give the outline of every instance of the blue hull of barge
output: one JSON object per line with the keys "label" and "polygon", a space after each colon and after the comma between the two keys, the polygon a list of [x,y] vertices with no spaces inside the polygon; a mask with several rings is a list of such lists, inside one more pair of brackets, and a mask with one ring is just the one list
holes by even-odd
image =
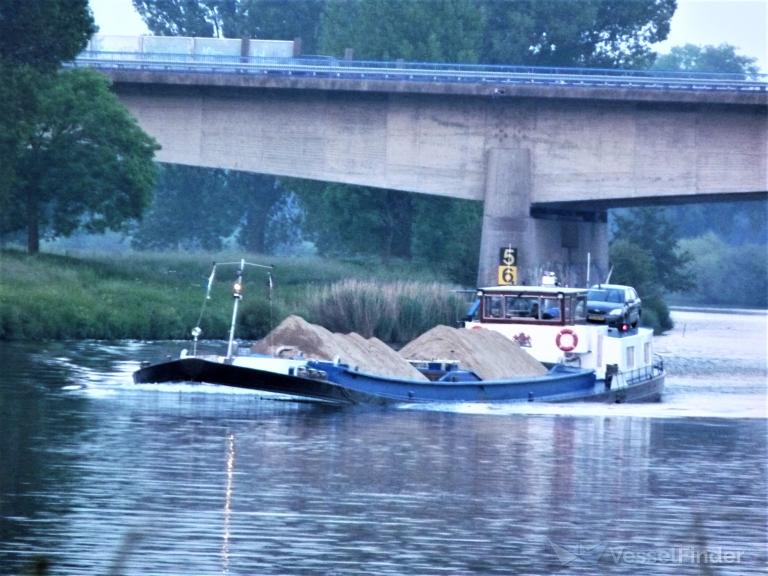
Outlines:
{"label": "blue hull of barge", "polygon": [[596,386],[594,371],[562,366],[553,367],[546,375],[518,379],[485,381],[435,381],[399,380],[355,371],[344,365],[325,362],[310,362],[309,366],[325,373],[328,381],[344,389],[347,396],[355,402],[400,403],[427,402],[492,402],[577,400],[593,394]]}
{"label": "blue hull of barge", "polygon": [[200,358],[189,357],[147,366],[134,373],[133,378],[136,383],[187,382],[203,382],[285,395],[297,400],[327,403],[340,405],[363,404],[480,402],[573,402],[585,401],[609,402],[649,402],[661,400],[664,382],[664,372],[659,372],[652,377],[625,387],[611,390],[606,388],[604,381],[597,381],[593,371],[558,365],[541,377],[488,381],[420,381],[385,378],[352,370],[346,365],[320,361],[309,361],[307,367],[312,369],[304,374],[286,374],[234,365]]}

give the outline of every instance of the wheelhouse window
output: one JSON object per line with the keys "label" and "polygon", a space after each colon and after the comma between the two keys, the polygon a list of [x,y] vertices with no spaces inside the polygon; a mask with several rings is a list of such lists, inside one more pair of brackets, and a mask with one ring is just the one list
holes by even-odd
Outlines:
{"label": "wheelhouse window", "polygon": [[531,294],[507,294],[505,295],[485,295],[483,301],[483,318],[490,320],[500,320],[504,319],[527,322],[536,322],[557,324],[562,322],[562,310],[561,299],[553,295]]}
{"label": "wheelhouse window", "polygon": [[578,295],[574,296],[570,296],[566,298],[565,306],[566,312],[566,323],[578,323],[586,321],[587,299],[585,295]]}
{"label": "wheelhouse window", "polygon": [[484,300],[483,313],[484,318],[496,319],[500,319],[504,317],[504,304],[502,296],[485,296]]}

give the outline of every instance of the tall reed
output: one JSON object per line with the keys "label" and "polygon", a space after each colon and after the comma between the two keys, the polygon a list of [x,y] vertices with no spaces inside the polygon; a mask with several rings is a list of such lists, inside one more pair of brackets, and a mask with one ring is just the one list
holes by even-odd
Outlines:
{"label": "tall reed", "polygon": [[351,279],[347,279],[327,286],[308,290],[306,300],[306,313],[309,321],[316,323],[336,332],[356,332],[366,337],[374,336],[386,342],[397,343],[407,342],[427,330],[439,324],[454,325],[462,315],[465,305],[463,299],[457,295],[452,285],[429,282],[395,282],[381,283]]}

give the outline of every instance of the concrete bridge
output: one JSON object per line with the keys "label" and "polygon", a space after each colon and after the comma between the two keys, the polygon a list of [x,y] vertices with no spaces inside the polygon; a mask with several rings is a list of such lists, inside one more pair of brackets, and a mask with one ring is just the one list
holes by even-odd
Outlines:
{"label": "concrete bridge", "polygon": [[608,268],[606,209],[615,206],[765,197],[768,190],[768,94],[765,82],[681,77],[611,76],[609,72],[536,71],[496,75],[466,68],[426,70],[395,62],[392,68],[339,67],[340,62],[275,59],[261,65],[214,62],[203,65],[115,60],[85,54],[76,64],[101,68],[114,81],[114,90],[146,131],[162,144],[159,161],[363,185],[482,201],[484,208],[479,284],[495,284],[500,247],[518,247],[519,281],[533,281],[542,269],[555,269],[571,283],[583,282],[588,252],[594,265],[593,274],[602,276]]}

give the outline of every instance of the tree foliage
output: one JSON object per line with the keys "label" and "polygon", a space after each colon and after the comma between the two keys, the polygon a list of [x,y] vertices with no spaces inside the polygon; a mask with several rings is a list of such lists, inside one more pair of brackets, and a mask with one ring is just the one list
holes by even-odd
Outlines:
{"label": "tree foliage", "polygon": [[28,67],[17,67],[0,58],[0,124],[0,230],[4,229],[3,222],[10,219],[10,207],[13,199],[11,193],[17,178],[17,157],[33,128],[33,115],[37,108],[38,87],[42,80],[42,74]]}
{"label": "tree foliage", "polygon": [[2,157],[0,173],[5,179],[0,191],[0,232],[27,230],[29,252],[38,252],[41,233],[50,236],[66,235],[81,227],[89,231],[101,231],[118,228],[126,219],[139,216],[149,197],[154,176],[153,155],[158,145],[143,132],[110,92],[106,79],[97,73],[82,70],[57,72],[61,62],[75,57],[86,45],[95,28],[87,0],[7,0],[0,5],[0,72],[2,78],[0,94],[8,99],[0,116],[0,153]]}
{"label": "tree foliage", "polygon": [[687,204],[664,208],[667,218],[674,223],[680,238],[692,238],[702,236],[710,232],[731,245],[754,244],[768,246],[768,200],[747,200],[743,201]]}
{"label": "tree foliage", "polygon": [[403,192],[308,181],[290,180],[285,184],[300,197],[308,215],[308,230],[320,253],[326,255],[380,255],[386,260],[393,257],[410,258],[411,218],[411,195]]}
{"label": "tree foliage", "polygon": [[454,0],[395,0],[384,2],[377,0],[329,0],[321,26],[321,48],[339,56],[346,47],[353,48],[356,58],[422,60],[449,62],[476,62],[491,64],[556,66],[645,67],[652,63],[654,56],[650,46],[668,36],[670,19],[676,7],[676,0],[635,0],[631,2],[615,0]]}
{"label": "tree foliage", "polygon": [[39,86],[39,106],[33,119],[33,127],[24,149],[20,151],[17,160],[17,177],[13,189],[10,217],[4,219],[5,232],[27,228],[29,252],[38,252],[41,234],[52,237],[70,234],[79,228],[92,232],[102,232],[107,229],[118,229],[127,219],[139,217],[149,201],[156,169],[152,161],[157,144],[139,128],[136,122],[110,91],[108,81],[100,74],[87,70],[64,71]]}
{"label": "tree foliage", "polygon": [[668,308],[663,297],[663,287],[653,254],[647,249],[630,241],[622,239],[614,242],[610,248],[610,257],[614,270],[611,281],[618,284],[629,285],[635,287],[642,299],[643,303],[642,321],[643,325],[652,327],[657,334],[671,329],[674,325]]}
{"label": "tree foliage", "polygon": [[[252,252],[263,253],[269,252],[272,246],[268,237],[270,233],[270,215],[275,209],[275,205],[285,198],[286,192],[280,184],[279,180],[271,176],[232,171],[228,171],[227,176],[228,180],[227,187],[232,198],[240,198],[241,214],[240,226],[237,235],[238,243]],[[284,235],[282,239],[287,241]]]}
{"label": "tree foliage", "polygon": [[150,30],[156,35],[243,38],[257,38],[290,40],[301,38],[304,51],[313,51],[316,47],[322,12],[327,0],[229,0],[133,0],[133,4]]}
{"label": "tree foliage", "polygon": [[219,37],[223,31],[225,18],[232,13],[231,2],[223,2],[219,0],[204,1],[188,0],[133,0],[134,6],[152,33],[161,36]]}
{"label": "tree foliage", "polygon": [[545,66],[577,66],[633,68],[644,67],[652,63],[654,56],[650,45],[666,38],[669,32],[669,23],[676,7],[676,0],[583,0],[576,2],[569,0],[484,0],[479,3],[484,11],[485,27],[481,59],[483,63],[506,64],[525,64]]}
{"label": "tree foliage", "polygon": [[414,211],[411,244],[411,251],[414,259],[423,262],[430,268],[441,271],[449,278],[463,285],[473,285],[476,280],[480,247],[483,207],[481,202],[420,195],[413,198]]}
{"label": "tree foliage", "polygon": [[54,71],[62,61],[71,60],[85,48],[90,37],[95,31],[94,21],[87,0],[4,0],[0,5],[0,59],[19,67],[27,66],[42,71]]}
{"label": "tree foliage", "polygon": [[759,70],[756,58],[736,54],[736,48],[728,44],[698,46],[691,43],[671,48],[670,52],[658,56],[652,68],[656,70],[720,73],[737,73],[747,76],[757,74]]}
{"label": "tree foliage", "polygon": [[337,0],[329,2],[323,17],[320,42],[323,53],[342,55],[346,48],[352,48],[356,59],[385,60],[403,59],[413,61],[454,62],[477,62],[481,56],[479,51],[483,32],[483,13],[477,0],[426,0],[418,2],[411,0]]}
{"label": "tree foliage", "polygon": [[71,59],[83,49],[94,30],[94,24],[87,0],[3,0],[0,4],[0,108],[0,225],[10,219],[11,193],[17,177],[16,157],[23,148],[32,130],[38,106],[39,87],[45,80],[45,76],[54,73],[60,62]]}
{"label": "tree foliage", "polygon": [[691,272],[696,285],[689,295],[689,299],[703,304],[768,308],[768,263],[765,246],[750,244],[739,246],[728,245],[720,238],[711,232],[698,237],[681,240],[681,245],[692,257]]}
{"label": "tree foliage", "polygon": [[245,37],[269,39],[292,40],[299,38],[301,42],[301,48],[304,53],[312,54],[316,51],[323,11],[326,5],[326,0],[292,0],[288,3],[283,0],[238,0],[231,15],[231,19],[225,22],[225,34],[232,37]]}
{"label": "tree foliage", "polygon": [[133,232],[132,247],[146,250],[187,250],[200,249],[212,251],[220,250],[224,245],[225,240],[237,238],[241,245],[255,252],[263,252],[265,247],[266,216],[281,193],[274,185],[274,178],[228,170],[166,164],[162,166],[155,189],[154,200],[148,212]]}
{"label": "tree foliage", "polygon": [[649,46],[666,38],[677,0],[498,0],[132,0],[135,6],[152,32],[159,35],[221,36],[281,39],[301,38],[305,53],[321,52],[341,56],[350,47],[358,59],[394,59],[554,66],[649,67],[655,56]]}
{"label": "tree foliage", "polygon": [[626,211],[614,213],[614,238],[634,245],[642,249],[649,255],[654,271],[654,282],[667,291],[682,291],[690,289],[693,285],[688,269],[691,258],[687,252],[677,249],[678,234],[674,224],[667,218],[663,209],[651,208],[633,208]]}

